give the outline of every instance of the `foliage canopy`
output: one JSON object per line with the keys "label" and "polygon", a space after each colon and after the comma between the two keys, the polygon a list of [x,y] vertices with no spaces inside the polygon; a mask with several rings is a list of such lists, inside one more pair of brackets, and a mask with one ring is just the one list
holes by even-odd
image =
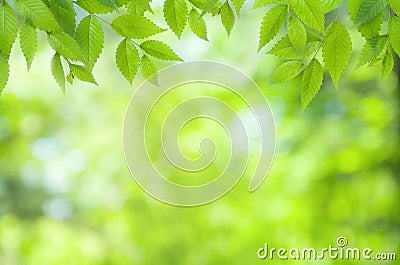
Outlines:
{"label": "foliage canopy", "polygon": [[[151,0],[10,0],[0,2],[0,94],[6,85],[9,74],[9,59],[12,48],[19,32],[20,45],[29,69],[37,51],[38,43],[38,30],[47,33],[48,43],[55,53],[51,63],[51,71],[59,86],[65,91],[65,81],[72,83],[75,78],[91,83],[97,84],[92,72],[96,62],[103,50],[104,42],[103,24],[112,28],[122,39],[116,50],[116,65],[125,78],[131,83],[139,70],[145,79],[157,73],[153,59],[177,61],[183,60],[166,43],[153,39],[156,35],[171,29],[179,39],[187,25],[193,33],[202,39],[207,40],[207,27],[204,17],[208,14],[219,17],[229,36],[244,4],[244,0],[165,0],[163,6],[164,19],[170,29],[163,28],[147,17],[145,13],[152,12]],[[357,68],[367,64],[381,67],[381,77],[384,78],[393,70],[395,53],[400,54],[400,0],[255,0],[254,8],[268,8],[261,22],[259,38],[259,51],[276,38],[283,27],[288,33],[277,41],[267,53],[285,59],[273,75],[273,81],[277,83],[288,81],[302,74],[301,96],[303,109],[307,107],[321,87],[325,70],[329,73],[335,86],[338,86],[341,75],[348,65],[353,49],[349,30],[338,18],[348,16],[365,40],[358,62]],[[77,13],[79,9],[84,10],[88,15],[77,23]],[[329,12],[337,12],[336,18],[329,22],[326,16]],[[111,13],[114,19],[110,22],[102,15]],[[317,56],[322,52],[322,60]]]}

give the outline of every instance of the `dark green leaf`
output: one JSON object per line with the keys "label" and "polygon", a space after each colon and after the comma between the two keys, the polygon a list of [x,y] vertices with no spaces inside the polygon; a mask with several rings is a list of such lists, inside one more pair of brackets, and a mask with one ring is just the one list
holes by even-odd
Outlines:
{"label": "dark green leaf", "polygon": [[387,0],[363,0],[359,8],[356,19],[355,20],[356,25],[359,26],[369,22],[376,18],[385,8],[387,5]]}

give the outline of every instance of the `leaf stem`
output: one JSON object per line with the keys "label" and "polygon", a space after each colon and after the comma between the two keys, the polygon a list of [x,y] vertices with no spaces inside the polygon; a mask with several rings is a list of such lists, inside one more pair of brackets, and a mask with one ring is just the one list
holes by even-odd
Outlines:
{"label": "leaf stem", "polygon": [[309,65],[313,59],[315,59],[322,46],[323,42],[323,41],[322,39],[316,51],[311,59],[308,63],[307,65]]}
{"label": "leaf stem", "polygon": [[[94,13],[91,13],[86,10],[84,10],[88,13],[92,16],[93,16],[98,19],[112,28],[112,24],[106,20]],[[133,39],[129,38],[126,37],[126,39],[130,41],[131,43],[135,45],[139,48],[141,49],[140,45],[135,41]],[[75,1],[73,1],[73,3],[79,6],[79,4]]]}
{"label": "leaf stem", "polygon": [[341,13],[343,9],[344,5],[346,2],[346,0],[344,0],[342,3],[337,15],[335,19],[336,22],[338,20]]}
{"label": "leaf stem", "polygon": [[109,22],[97,15],[93,13],[88,13],[91,15],[95,17],[111,27],[112,26],[110,22]]}

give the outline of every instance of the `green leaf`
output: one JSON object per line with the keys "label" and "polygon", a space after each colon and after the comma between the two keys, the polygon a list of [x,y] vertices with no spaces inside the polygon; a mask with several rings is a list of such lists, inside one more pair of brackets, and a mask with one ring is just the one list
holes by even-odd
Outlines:
{"label": "green leaf", "polygon": [[0,90],[0,96],[1,94],[1,93],[4,89],[8,81],[9,75],[9,65],[7,57],[5,56],[0,52]]}
{"label": "green leaf", "polygon": [[104,35],[102,27],[97,18],[93,16],[89,15],[82,19],[76,30],[76,40],[81,48],[83,56],[85,60],[84,62],[89,69],[93,68],[103,49],[104,43]]}
{"label": "green leaf", "polygon": [[150,82],[154,84],[158,85],[158,81],[157,70],[153,63],[148,56],[144,55],[143,55],[140,61],[140,68],[142,75],[145,79],[149,79]]}
{"label": "green leaf", "polygon": [[165,29],[160,28],[148,19],[144,17],[134,14],[126,14],[113,19],[112,26],[113,30],[122,36],[132,38],[137,38],[139,39],[148,37],[165,31]]}
{"label": "green leaf", "polygon": [[35,28],[28,24],[24,22],[21,27],[20,34],[20,45],[25,58],[27,63],[27,69],[29,70],[37,51],[38,45],[38,40],[37,31]]}
{"label": "green leaf", "polygon": [[67,10],[75,13],[74,7],[73,4],[73,0],[54,0],[59,6]]}
{"label": "green leaf", "polygon": [[296,77],[304,69],[304,65],[302,62],[298,61],[288,61],[278,66],[278,67],[273,74],[272,78],[274,83],[280,83],[288,81]]}
{"label": "green leaf", "polygon": [[390,42],[395,52],[400,56],[400,18],[398,17],[391,16],[389,19],[388,33],[389,33]]}
{"label": "green leaf", "polygon": [[307,36],[307,42],[321,41],[324,37],[322,33],[321,33],[315,29],[306,26]]}
{"label": "green leaf", "polygon": [[194,9],[192,9],[189,13],[189,25],[194,34],[195,34],[199,37],[207,41],[208,41],[207,35],[207,31],[206,24],[203,18],[204,17],[200,17],[200,13],[198,12]]}
{"label": "green leaf", "polygon": [[66,76],[66,80],[71,84],[73,84],[74,78],[74,76],[70,73]]}
{"label": "green leaf", "polygon": [[347,6],[348,12],[352,21],[355,21],[357,17],[358,12],[361,4],[363,0],[347,0]]}
{"label": "green leaf", "polygon": [[120,43],[117,48],[116,53],[116,62],[119,69],[124,76],[128,81],[131,85],[137,72],[139,60],[139,55],[135,45],[128,40],[124,38]]}
{"label": "green leaf", "polygon": [[376,18],[385,8],[387,5],[387,0],[363,0],[359,8],[355,22],[356,25],[359,26],[369,22]]}
{"label": "green leaf", "polygon": [[83,66],[74,64],[69,64],[70,71],[73,77],[75,77],[82,81],[95,84],[96,85],[98,85],[91,71]]}
{"label": "green leaf", "polygon": [[66,58],[73,60],[78,60],[83,62],[84,58],[81,52],[81,50],[78,44],[71,36],[66,33],[62,32],[53,32],[49,34],[48,35],[48,41],[51,47],[58,53]]}
{"label": "green leaf", "polygon": [[42,30],[51,32],[52,31],[56,31],[60,29],[58,24],[52,13],[46,4],[41,0],[19,0],[15,2],[16,6],[23,17],[31,21],[35,27]]}
{"label": "green leaf", "polygon": [[129,1],[126,5],[128,13],[133,13],[142,16],[144,15],[145,11],[149,11],[152,12],[150,5],[151,0],[131,0],[133,1]]}
{"label": "green leaf", "polygon": [[268,54],[274,55],[282,58],[289,59],[299,59],[300,57],[297,50],[294,47],[290,40],[289,36],[287,35],[286,35],[273,46],[267,53]]}
{"label": "green leaf", "polygon": [[222,6],[220,12],[221,17],[221,21],[226,30],[226,31],[228,35],[229,36],[232,29],[235,23],[235,16],[233,10],[227,0]]}
{"label": "green leaf", "polygon": [[98,0],[99,2],[105,6],[115,9],[118,7],[116,1],[114,0]]}
{"label": "green leaf", "polygon": [[364,45],[361,51],[359,59],[357,64],[357,68],[361,66],[371,62],[376,59],[381,54],[383,50],[386,46],[388,39],[389,38],[385,35],[381,35],[373,38],[367,41]]}
{"label": "green leaf", "polygon": [[318,47],[320,43],[319,41],[308,42],[305,47],[302,51],[298,51],[293,45],[290,40],[288,35],[286,35],[279,41],[275,44],[273,48],[266,53],[269,54],[274,55],[276,56],[287,59],[299,59],[304,58],[316,52],[316,50]]}
{"label": "green leaf", "polygon": [[344,0],[321,0],[324,12],[325,13],[326,13],[330,12],[338,7]]}
{"label": "green leaf", "polygon": [[400,1],[396,0],[389,0],[390,7],[391,7],[394,12],[398,15],[400,15]]}
{"label": "green leaf", "polygon": [[316,53],[318,50],[321,44],[321,42],[319,41],[314,41],[312,42],[307,42],[305,47],[300,55],[302,57],[300,58],[305,58],[311,55]]}
{"label": "green leaf", "polygon": [[269,42],[276,36],[282,27],[286,18],[287,12],[287,6],[283,5],[277,5],[272,8],[267,12],[262,21],[260,29],[258,50],[260,50]]}
{"label": "green leaf", "polygon": [[16,39],[18,30],[18,24],[17,17],[13,9],[8,3],[4,1],[0,3],[0,52],[7,57],[9,57],[13,45]]}
{"label": "green leaf", "polygon": [[383,11],[375,18],[373,20],[366,23],[358,27],[358,31],[367,39],[373,38],[374,37],[378,35],[381,29],[381,27],[383,20],[384,15],[384,11]]}
{"label": "green leaf", "polygon": [[205,15],[207,13],[213,10],[214,7],[219,3],[220,3],[219,0],[190,0],[194,5],[198,7],[202,10],[201,15],[201,17]]}
{"label": "green leaf", "polygon": [[392,53],[388,51],[388,53],[387,51],[383,60],[382,67],[382,79],[385,79],[392,71],[394,67],[394,58]]}
{"label": "green leaf", "polygon": [[164,60],[171,60],[182,61],[182,60],[169,46],[164,43],[160,41],[153,40],[149,40],[140,44],[141,49],[151,56]]}
{"label": "green leaf", "polygon": [[303,75],[301,83],[301,99],[302,109],[305,110],[306,108],[319,91],[323,81],[323,69],[319,61],[315,58],[311,60],[311,61],[307,67]]}
{"label": "green leaf", "polygon": [[210,12],[212,15],[213,16],[219,15],[223,4],[221,2],[217,2],[214,6]]}
{"label": "green leaf", "polygon": [[291,0],[290,5],[294,10],[299,18],[305,23],[311,27],[316,29],[323,33],[324,30],[324,23],[325,21],[324,16],[324,12],[322,4],[320,0]]}
{"label": "green leaf", "polygon": [[232,0],[232,2],[235,7],[236,13],[239,17],[240,14],[240,11],[245,1],[246,0]]}
{"label": "green leaf", "polygon": [[185,0],[165,0],[163,10],[165,20],[171,29],[175,34],[179,39],[186,25],[187,20],[188,10],[186,5]]}
{"label": "green leaf", "polygon": [[383,58],[378,58],[376,59],[369,64],[369,67],[381,65],[383,61]]}
{"label": "green leaf", "polygon": [[325,39],[323,43],[323,55],[326,66],[328,69],[332,78],[333,83],[338,86],[339,79],[342,73],[349,63],[352,50],[352,45],[350,36],[348,32],[344,26],[338,22],[334,22],[326,29],[326,35]]}
{"label": "green leaf", "polygon": [[[380,12],[375,18],[368,22],[358,26],[358,31],[367,39],[369,39],[379,34],[380,28],[381,30],[382,20],[384,15],[384,11]],[[355,22],[356,23],[357,16],[359,12],[361,4],[363,3],[363,0],[348,0],[347,2],[348,10],[351,20]]]}
{"label": "green leaf", "polygon": [[63,67],[61,62],[60,55],[56,53],[53,57],[51,61],[51,71],[54,78],[64,93],[65,93],[65,75]]}
{"label": "green leaf", "polygon": [[0,50],[6,57],[10,57],[11,50],[17,36],[18,30],[18,24],[17,17],[14,11],[11,7],[7,2],[2,2],[0,5]]}
{"label": "green leaf", "polygon": [[307,33],[305,28],[299,19],[296,18],[291,16],[288,20],[288,35],[291,41],[295,48],[302,50],[304,47],[307,41]]}
{"label": "green leaf", "polygon": [[97,0],[78,0],[76,1],[79,6],[84,9],[90,13],[100,14],[109,13],[115,10],[114,9],[113,7],[107,6],[103,4]]}
{"label": "green leaf", "polygon": [[57,3],[57,0],[50,0],[49,3],[50,9],[61,28],[67,33],[72,36],[74,35],[76,24],[76,20],[75,18],[76,14],[74,9],[71,11],[67,9],[64,8]]}
{"label": "green leaf", "polygon": [[117,6],[120,7],[121,7],[127,4],[129,2],[127,1],[132,1],[130,0],[116,0]]}
{"label": "green leaf", "polygon": [[254,4],[252,8],[254,9],[265,6],[271,4],[281,4],[286,5],[288,4],[288,0],[255,0]]}
{"label": "green leaf", "polygon": [[[384,15],[384,12],[381,12],[377,17],[370,21],[362,25],[358,26],[358,30],[364,37],[368,39],[373,37],[379,34],[380,28],[381,30],[382,19]],[[356,21],[358,13],[359,10],[363,0],[348,0],[347,3],[348,8],[348,12],[352,21]]]}

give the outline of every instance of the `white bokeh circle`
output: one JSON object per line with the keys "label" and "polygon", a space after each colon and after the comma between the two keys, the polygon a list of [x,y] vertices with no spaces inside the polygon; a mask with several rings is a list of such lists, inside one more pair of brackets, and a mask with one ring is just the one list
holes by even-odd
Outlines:
{"label": "white bokeh circle", "polygon": [[[136,90],[128,106],[125,117],[123,131],[123,144],[125,156],[130,172],[135,180],[143,190],[155,198],[166,203],[179,206],[195,206],[209,203],[227,194],[240,180],[247,167],[250,153],[258,153],[258,158],[257,164],[254,168],[249,186],[249,192],[254,191],[262,184],[268,173],[273,160],[275,149],[275,127],[272,112],[265,97],[254,81],[237,69],[221,63],[206,61],[195,61],[173,65],[158,72],[158,85],[153,84],[150,77]],[[194,186],[187,186],[172,182],[162,175],[150,158],[147,148],[146,135],[149,131],[147,124],[149,115],[156,104],[169,92],[181,85],[189,83],[206,83],[219,85],[229,90],[239,97],[246,105],[248,113],[256,126],[250,126],[243,118],[243,113],[239,113],[229,106],[229,102],[207,96],[197,96],[179,103],[167,114],[160,131],[150,131],[153,135],[158,133],[162,144],[162,153],[170,164],[183,172],[194,172],[203,170],[213,163],[217,151],[213,139],[205,138],[197,143],[202,155],[197,159],[192,160],[183,155],[179,145],[178,136],[181,129],[193,119],[211,119],[220,124],[229,136],[230,148],[229,162],[221,174],[206,184]],[[226,116],[222,115],[221,108],[226,113],[231,113],[234,118],[226,120]],[[206,107],[200,108],[193,108],[194,104],[199,104]]]}

